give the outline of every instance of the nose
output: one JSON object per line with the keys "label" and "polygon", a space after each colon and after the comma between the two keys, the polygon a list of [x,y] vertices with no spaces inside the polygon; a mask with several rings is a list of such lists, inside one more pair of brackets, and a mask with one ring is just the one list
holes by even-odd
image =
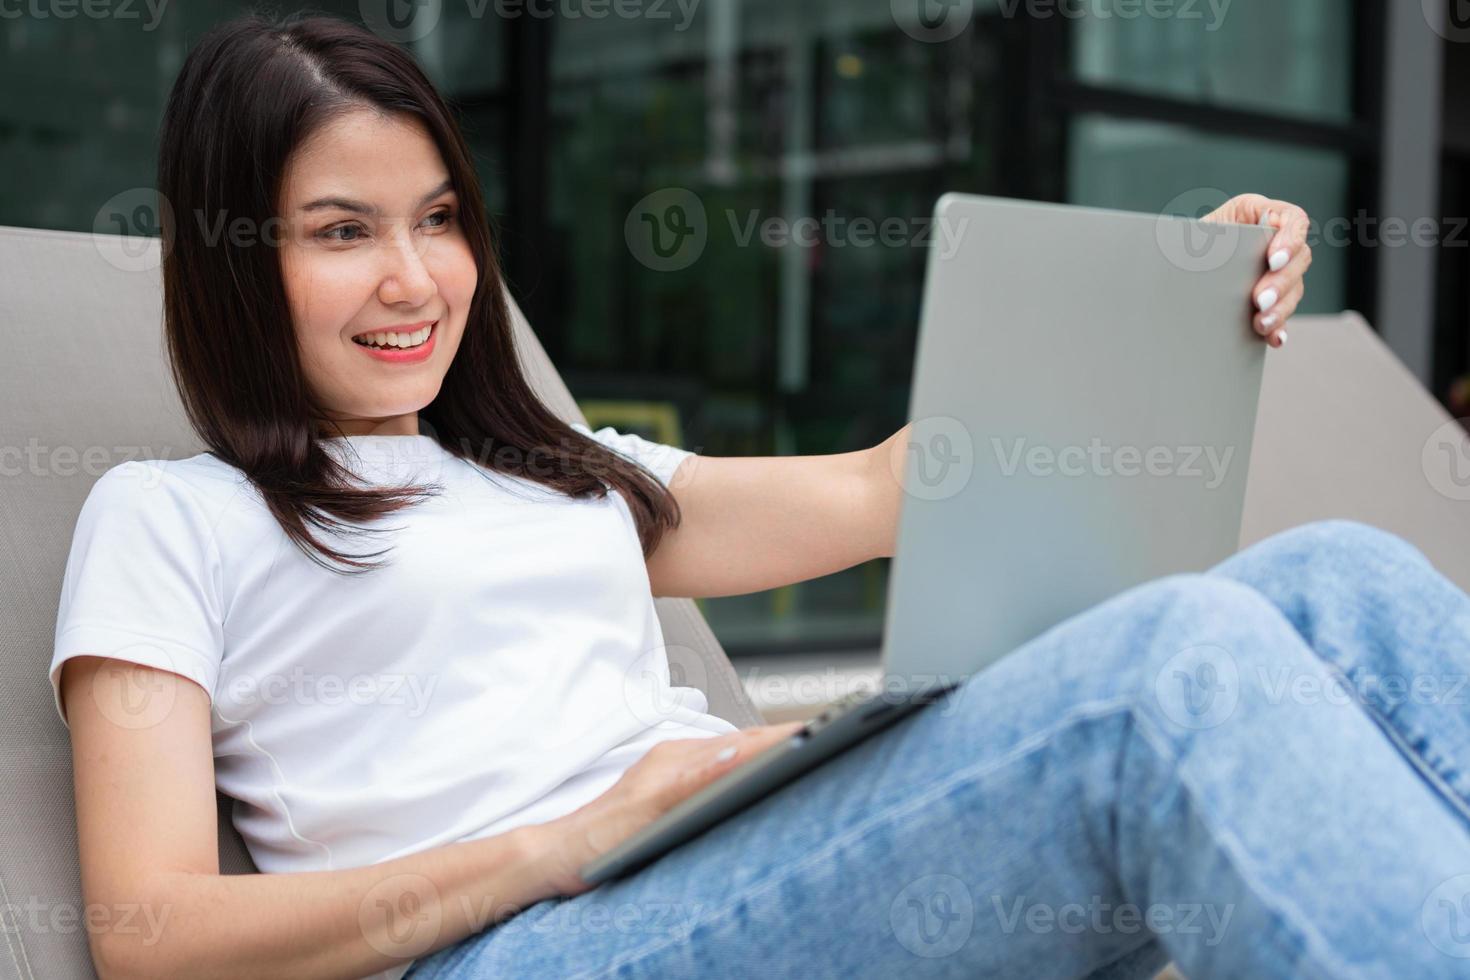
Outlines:
{"label": "nose", "polygon": [[380,298],[385,305],[406,305],[421,307],[431,300],[437,287],[425,260],[428,242],[409,233],[396,234],[382,249],[383,272],[379,289]]}

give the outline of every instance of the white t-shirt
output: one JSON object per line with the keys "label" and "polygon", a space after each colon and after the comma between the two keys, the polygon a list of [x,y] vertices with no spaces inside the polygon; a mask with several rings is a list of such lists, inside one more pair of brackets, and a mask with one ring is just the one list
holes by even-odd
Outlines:
{"label": "white t-shirt", "polygon": [[[235,801],[232,820],[261,872],[348,869],[556,818],[603,793],[656,742],[673,738],[714,737],[737,727],[710,713],[702,690],[671,685],[664,643],[633,518],[621,493],[581,501],[456,458],[429,436],[348,436],[324,441],[337,458],[373,483],[442,483],[444,491],[372,524],[398,530],[326,539],[351,555],[387,548],[385,567],[353,578],[316,565],[291,543],[241,472],[206,453],[181,461],[129,461],[110,470],[93,486],[78,519],[62,588],[50,676],[55,690],[63,660],[81,654],[113,657],[176,672],[210,694],[216,786]],[[646,467],[665,485],[690,452],[625,433],[577,428]],[[148,724],[169,706],[141,691],[121,724]]]}

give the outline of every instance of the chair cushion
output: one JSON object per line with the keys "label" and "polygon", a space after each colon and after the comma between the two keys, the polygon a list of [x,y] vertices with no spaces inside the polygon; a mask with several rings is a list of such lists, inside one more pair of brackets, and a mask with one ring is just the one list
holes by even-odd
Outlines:
{"label": "chair cushion", "polygon": [[1441,571],[1464,590],[1470,587],[1470,438],[1359,315],[1349,314],[1293,318],[1286,347],[1267,353],[1243,516],[1242,547],[1289,527],[1331,517],[1359,520],[1396,533],[1418,547]]}
{"label": "chair cushion", "polygon": [[[0,543],[9,559],[0,569],[5,609],[0,628],[0,903],[13,910],[0,955],[0,980],[91,977],[93,970],[83,927],[68,733],[55,714],[46,668],[52,652],[60,586],[75,520],[93,482],[106,470],[129,459],[191,457],[204,449],[187,422],[165,365],[158,241],[0,226],[0,322],[5,323],[12,356],[0,358]],[[692,599],[659,599],[656,604],[677,683],[704,688],[713,712],[744,728],[760,719]],[[512,300],[519,354],[536,390],[562,418],[585,420]],[[229,802],[221,796],[217,813],[222,872],[243,873],[255,870],[229,819]]]}

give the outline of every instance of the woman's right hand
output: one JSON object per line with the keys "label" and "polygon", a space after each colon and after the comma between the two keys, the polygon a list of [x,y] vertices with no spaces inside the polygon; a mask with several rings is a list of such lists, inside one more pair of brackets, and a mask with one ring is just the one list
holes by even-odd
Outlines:
{"label": "woman's right hand", "polygon": [[535,828],[543,835],[548,873],[558,894],[571,897],[594,888],[580,878],[579,869],[635,834],[685,798],[801,729],[805,723],[799,721],[771,725],[755,726],[721,736],[678,739],[658,743],[628,769],[608,791],[578,809]]}

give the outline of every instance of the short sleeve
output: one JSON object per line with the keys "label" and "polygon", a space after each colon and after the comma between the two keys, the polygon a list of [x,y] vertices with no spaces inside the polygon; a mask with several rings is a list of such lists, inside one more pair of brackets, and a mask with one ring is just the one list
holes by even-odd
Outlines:
{"label": "short sleeve", "polygon": [[212,705],[223,654],[222,569],[212,529],[194,489],[156,462],[128,461],[107,471],[92,487],[77,520],[62,584],[50,675],[58,716],[69,726],[60,699],[60,670],[65,661],[80,654],[110,657],[174,672],[196,682],[209,694]]}
{"label": "short sleeve", "polygon": [[589,436],[605,446],[634,461],[647,469],[667,488],[675,472],[684,460],[697,454],[690,451],[671,445],[654,442],[643,438],[633,433],[621,433],[609,426],[593,431],[583,423],[572,423],[572,428]]}

